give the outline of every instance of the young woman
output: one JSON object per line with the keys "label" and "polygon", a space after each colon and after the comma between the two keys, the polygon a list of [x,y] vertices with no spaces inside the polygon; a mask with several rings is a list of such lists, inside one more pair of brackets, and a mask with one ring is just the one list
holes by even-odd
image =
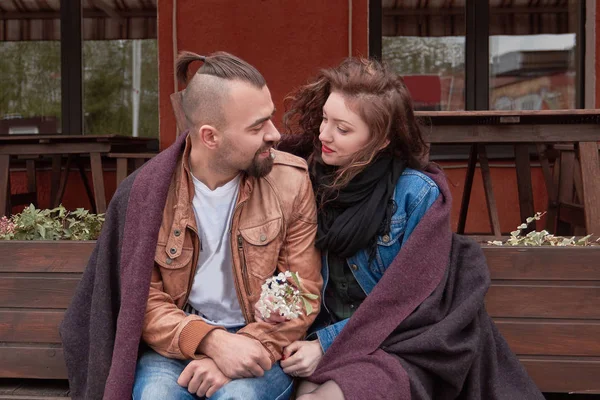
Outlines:
{"label": "young woman", "polygon": [[[318,208],[318,232],[316,245],[322,252],[322,272],[324,280],[321,312],[307,341],[296,341],[285,349],[281,366],[291,376],[303,378],[298,390],[299,399],[347,399],[512,398],[543,399],[503,340],[485,312],[483,299],[489,283],[484,257],[476,244],[452,234],[450,226],[450,197],[445,178],[436,166],[426,165],[427,149],[419,124],[414,115],[411,97],[402,79],[377,61],[349,58],[336,68],[323,70],[318,77],[289,96],[286,102],[286,134],[279,148],[307,157]],[[278,323],[277,316],[269,322]]]}

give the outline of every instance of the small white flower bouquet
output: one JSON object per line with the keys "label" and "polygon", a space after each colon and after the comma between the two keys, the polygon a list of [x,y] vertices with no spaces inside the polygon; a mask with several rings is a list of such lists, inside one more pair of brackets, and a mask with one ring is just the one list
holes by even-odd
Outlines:
{"label": "small white flower bouquet", "polygon": [[318,299],[319,296],[308,292],[304,292],[301,284],[301,280],[298,274],[290,271],[286,271],[267,279],[263,285],[261,295],[256,307],[264,320],[269,319],[272,314],[278,315],[283,317],[287,320],[291,320],[299,317],[303,311],[303,306],[308,317],[313,311],[313,307],[307,299],[312,300]]}

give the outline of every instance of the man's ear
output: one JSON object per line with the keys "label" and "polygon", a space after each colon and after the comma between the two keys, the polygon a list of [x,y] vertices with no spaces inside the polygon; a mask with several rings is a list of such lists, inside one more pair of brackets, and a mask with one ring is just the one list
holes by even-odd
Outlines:
{"label": "man's ear", "polygon": [[216,149],[219,145],[222,140],[222,136],[221,132],[214,127],[210,125],[203,125],[198,129],[197,133],[198,139],[202,142],[204,146],[210,149]]}

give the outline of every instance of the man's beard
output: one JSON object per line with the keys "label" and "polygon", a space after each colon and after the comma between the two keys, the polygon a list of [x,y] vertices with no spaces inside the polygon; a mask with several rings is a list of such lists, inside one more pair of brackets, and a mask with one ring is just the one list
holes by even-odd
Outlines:
{"label": "man's beard", "polygon": [[265,176],[272,171],[273,164],[273,159],[271,155],[270,155],[263,159],[259,159],[259,154],[267,150],[272,148],[273,144],[271,141],[270,143],[258,150],[255,155],[249,167],[245,171],[248,176],[256,178],[260,178]]}

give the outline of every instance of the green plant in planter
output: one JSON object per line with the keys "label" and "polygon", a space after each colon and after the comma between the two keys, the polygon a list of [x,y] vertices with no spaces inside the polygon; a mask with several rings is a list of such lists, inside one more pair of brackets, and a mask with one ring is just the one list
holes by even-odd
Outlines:
{"label": "green plant in planter", "polygon": [[521,230],[526,228],[534,221],[540,220],[543,215],[545,215],[545,212],[537,212],[534,216],[526,219],[526,222],[518,226],[516,230],[511,232],[511,237],[504,242],[500,241],[488,241],[488,244],[500,246],[596,246],[600,241],[600,237],[595,241],[590,240],[593,235],[591,234],[581,238],[572,237],[568,238],[551,234],[545,230],[539,231],[532,231],[521,237]]}
{"label": "green plant in planter", "polygon": [[9,218],[3,217],[0,221],[0,240],[95,240],[99,236],[104,220],[104,214],[91,214],[87,210],[80,208],[71,212],[65,209],[62,205],[53,209],[36,209],[32,204],[20,213],[14,215]]}

